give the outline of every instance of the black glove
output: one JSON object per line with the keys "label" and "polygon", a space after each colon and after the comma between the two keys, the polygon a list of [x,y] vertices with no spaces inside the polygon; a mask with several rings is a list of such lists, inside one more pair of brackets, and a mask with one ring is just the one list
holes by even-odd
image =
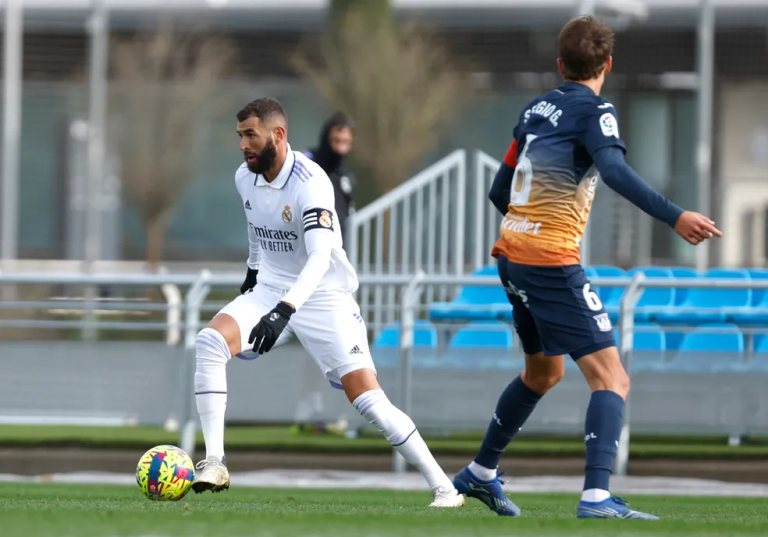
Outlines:
{"label": "black glove", "polygon": [[253,288],[257,284],[257,280],[258,270],[249,268],[248,267],[246,277],[240,289],[241,294],[245,294],[245,293]]}
{"label": "black glove", "polygon": [[295,311],[293,307],[283,302],[279,302],[276,307],[267,314],[263,316],[257,325],[252,330],[248,340],[249,344],[253,343],[253,351],[259,354],[263,354],[270,351],[287,325],[291,316]]}

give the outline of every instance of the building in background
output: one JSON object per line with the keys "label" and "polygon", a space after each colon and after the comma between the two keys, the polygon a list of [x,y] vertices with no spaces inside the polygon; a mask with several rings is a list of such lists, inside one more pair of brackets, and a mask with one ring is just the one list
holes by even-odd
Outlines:
{"label": "building in background", "polygon": [[[243,103],[264,94],[278,97],[289,112],[291,144],[298,148],[314,145],[317,126],[331,112],[312,85],[298,77],[287,59],[306,39],[325,31],[325,2],[309,0],[276,3],[257,0],[168,0],[164,4],[176,23],[233,37],[241,53],[238,72],[220,84],[232,101],[190,151],[202,156],[197,172],[172,213],[164,253],[165,260],[243,260],[246,228],[230,183],[240,160],[233,128],[235,110]],[[21,138],[19,253],[22,258],[60,259],[77,254],[78,176],[77,124],[87,117],[89,37],[85,29],[86,3],[73,0],[27,0],[26,5],[23,56],[23,122]],[[519,109],[528,99],[558,83],[555,67],[557,30],[576,12],[577,3],[568,0],[491,2],[450,0],[431,2],[397,1],[399,19],[423,21],[435,27],[459,66],[472,75],[474,86],[451,129],[441,134],[440,148],[422,157],[425,166],[456,148],[479,149],[500,159],[508,145]],[[698,12],[689,0],[649,0],[646,20],[616,21],[618,32],[614,71],[605,90],[617,108],[630,163],[653,185],[684,207],[697,207],[696,30]],[[713,215],[729,238],[715,247],[714,262],[731,265],[743,263],[766,264],[765,212],[768,205],[768,111],[762,101],[768,75],[768,2],[729,0],[717,2]],[[693,250],[603,187],[596,198],[591,230],[591,262],[634,265],[651,263],[693,264]],[[113,199],[110,206],[117,209],[104,228],[114,230],[113,256],[141,260],[145,241],[141,221],[129,205]],[[130,34],[161,18],[161,13],[129,0],[108,0],[112,34]],[[114,179],[120,175],[114,149],[110,148]],[[375,196],[376,191],[361,192],[358,207]],[[208,212],[217,214],[213,227]]]}

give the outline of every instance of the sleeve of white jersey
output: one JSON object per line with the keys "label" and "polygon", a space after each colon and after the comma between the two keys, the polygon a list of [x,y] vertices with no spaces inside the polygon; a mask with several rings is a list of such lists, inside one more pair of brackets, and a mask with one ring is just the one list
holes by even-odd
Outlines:
{"label": "sleeve of white jersey", "polygon": [[333,211],[335,201],[332,184],[326,177],[315,177],[310,179],[300,193],[298,202],[302,217],[304,241],[308,256],[308,259],[295,284],[285,296],[282,301],[292,305],[297,311],[314,292],[329,268],[334,240],[334,229],[335,217]]}
{"label": "sleeve of white jersey", "polygon": [[252,226],[248,222],[248,224],[249,256],[248,254],[247,265],[249,269],[257,270],[260,268],[261,258],[260,245],[258,241],[259,240]]}
{"label": "sleeve of white jersey", "polygon": [[249,247],[249,253],[247,261],[247,265],[249,269],[258,270],[260,267],[261,259],[260,244],[257,236],[254,230],[248,221],[248,211],[246,207],[247,198],[243,194],[240,188],[240,182],[237,180],[238,176],[236,173],[235,180],[236,187],[241,197],[246,218]]}

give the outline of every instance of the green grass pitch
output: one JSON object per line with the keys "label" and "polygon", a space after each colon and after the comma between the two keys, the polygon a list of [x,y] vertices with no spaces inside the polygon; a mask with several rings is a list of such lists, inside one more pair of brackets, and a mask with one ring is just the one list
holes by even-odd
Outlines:
{"label": "green grass pitch", "polygon": [[6,537],[25,536],[228,536],[353,536],[358,537],[391,535],[402,536],[625,536],[731,536],[768,534],[768,499],[661,497],[637,496],[630,499],[633,507],[663,516],[663,521],[629,521],[577,520],[574,513],[578,496],[531,494],[513,497],[523,510],[523,517],[515,519],[497,517],[477,501],[470,500],[467,507],[456,510],[431,510],[427,506],[431,498],[428,492],[236,488],[221,494],[189,495],[178,503],[151,502],[143,497],[137,487],[93,485],[37,484],[6,484],[0,484],[0,535]]}

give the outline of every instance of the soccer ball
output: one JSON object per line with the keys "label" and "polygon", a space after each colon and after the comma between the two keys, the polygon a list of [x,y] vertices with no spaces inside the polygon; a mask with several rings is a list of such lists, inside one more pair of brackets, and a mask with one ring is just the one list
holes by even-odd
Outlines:
{"label": "soccer ball", "polygon": [[194,466],[192,460],[184,451],[177,447],[169,445],[161,445],[148,450],[141,458],[137,466],[136,479],[141,490],[150,500],[165,501],[177,501],[183,498],[190,489],[194,478]]}

